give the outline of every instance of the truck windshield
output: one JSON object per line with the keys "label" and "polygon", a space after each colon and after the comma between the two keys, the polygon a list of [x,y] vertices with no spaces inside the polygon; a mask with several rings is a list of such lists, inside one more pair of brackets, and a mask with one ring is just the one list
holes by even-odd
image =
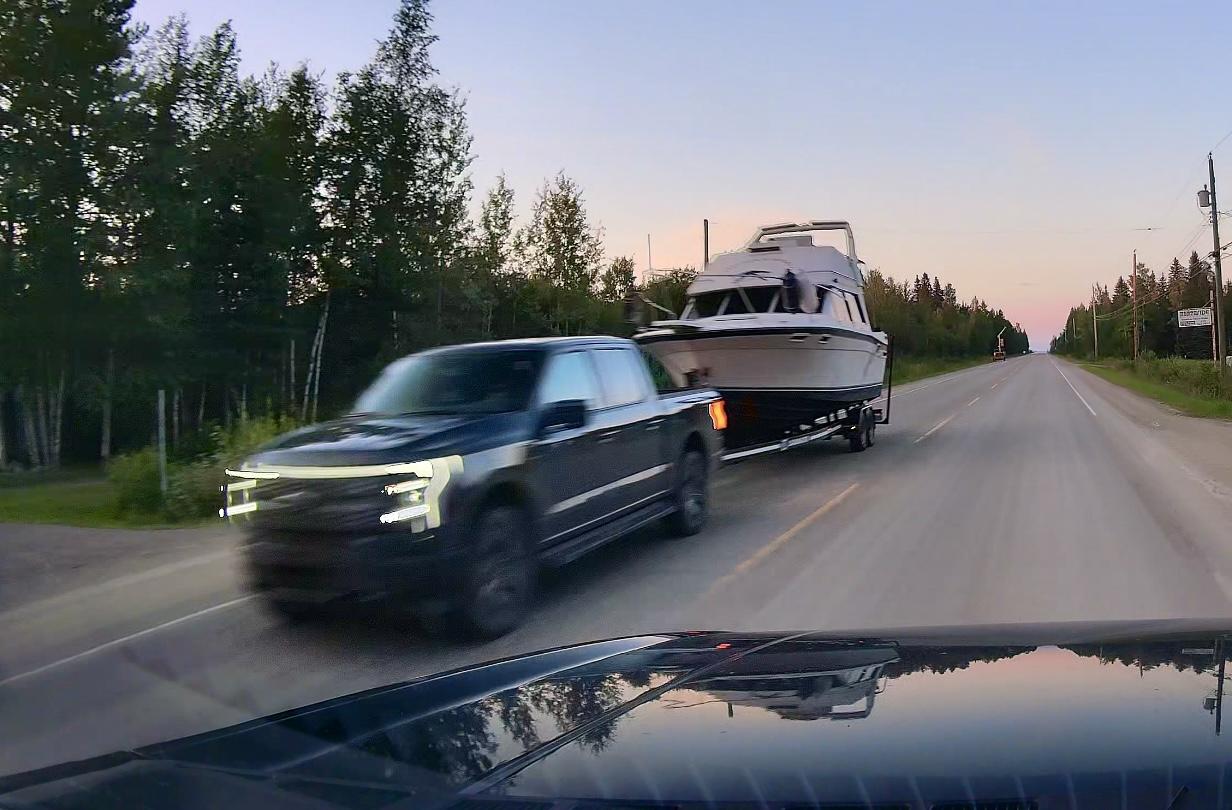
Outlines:
{"label": "truck windshield", "polygon": [[521,350],[517,351],[473,351],[411,356],[391,364],[358,399],[354,408],[354,412],[390,415],[441,413],[499,413],[521,410],[527,407],[542,365],[542,351]]}

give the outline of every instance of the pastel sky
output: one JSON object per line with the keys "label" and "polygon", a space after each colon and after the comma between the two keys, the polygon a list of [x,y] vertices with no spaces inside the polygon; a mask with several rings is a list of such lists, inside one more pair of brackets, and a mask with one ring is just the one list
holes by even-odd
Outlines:
{"label": "pastel sky", "polygon": [[[701,261],[701,218],[710,217],[712,251],[736,248],[758,224],[810,218],[846,218],[854,224],[861,259],[900,279],[927,272],[999,307],[1025,327],[1037,349],[1063,328],[1068,306],[1088,297],[1092,282],[1110,283],[1129,270],[1132,251],[1158,271],[1175,255],[1212,248],[1193,194],[1205,180],[1205,154],[1232,130],[1223,46],[1232,30],[1232,4],[1133,2],[726,2],[722,0],[437,0],[435,60],[443,81],[466,94],[476,156],[472,177],[479,192],[506,171],[523,212],[543,179],[563,169],[581,183],[610,255],[632,255],[644,270],[649,233],[656,268]],[[362,65],[387,29],[397,0],[349,0],[335,3],[249,0],[138,0],[135,18],[153,25],[182,10],[199,34],[230,18],[238,33],[247,71],[258,72],[271,60],[288,67],[303,61],[327,76]],[[1231,138],[1214,152],[1226,169],[1232,196]]]}

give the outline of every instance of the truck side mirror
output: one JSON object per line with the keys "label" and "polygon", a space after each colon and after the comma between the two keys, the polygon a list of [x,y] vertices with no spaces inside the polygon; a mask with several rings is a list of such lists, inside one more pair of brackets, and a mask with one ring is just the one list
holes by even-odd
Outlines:
{"label": "truck side mirror", "polygon": [[585,401],[581,400],[565,400],[549,404],[545,407],[540,419],[540,432],[545,433],[557,430],[581,428],[586,424],[587,408]]}

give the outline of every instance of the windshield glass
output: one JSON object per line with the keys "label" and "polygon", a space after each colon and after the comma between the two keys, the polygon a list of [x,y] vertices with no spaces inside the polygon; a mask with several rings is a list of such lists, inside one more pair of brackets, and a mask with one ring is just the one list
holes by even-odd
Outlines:
{"label": "windshield glass", "polygon": [[529,351],[457,352],[412,356],[391,364],[357,400],[353,412],[387,415],[407,415],[437,413],[503,413],[524,409],[529,401],[542,363],[542,352]]}

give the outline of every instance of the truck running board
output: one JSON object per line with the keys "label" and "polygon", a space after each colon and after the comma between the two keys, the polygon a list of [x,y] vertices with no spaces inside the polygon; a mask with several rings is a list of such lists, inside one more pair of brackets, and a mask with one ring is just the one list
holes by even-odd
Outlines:
{"label": "truck running board", "polygon": [[595,528],[549,547],[541,551],[540,560],[544,565],[557,566],[571,562],[586,553],[644,525],[666,517],[674,512],[674,506],[666,500],[660,500],[639,508],[628,514],[603,523]]}

